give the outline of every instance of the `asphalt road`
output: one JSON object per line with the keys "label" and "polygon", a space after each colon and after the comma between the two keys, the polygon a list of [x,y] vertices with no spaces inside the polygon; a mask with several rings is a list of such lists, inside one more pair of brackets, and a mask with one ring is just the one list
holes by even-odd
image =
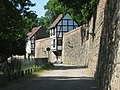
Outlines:
{"label": "asphalt road", "polygon": [[97,87],[97,85],[93,79],[93,77],[91,77],[87,71],[87,69],[80,67],[76,66],[64,65],[60,64],[56,64],[53,70],[45,71],[41,74],[39,76],[27,79],[24,80],[7,86],[8,87],[1,87],[0,90],[100,90]]}

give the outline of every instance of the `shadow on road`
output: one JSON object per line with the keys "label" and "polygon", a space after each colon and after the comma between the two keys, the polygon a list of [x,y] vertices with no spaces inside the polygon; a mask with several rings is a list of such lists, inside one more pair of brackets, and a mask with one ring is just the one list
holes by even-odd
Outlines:
{"label": "shadow on road", "polygon": [[77,66],[65,65],[65,66],[61,64],[62,65],[58,64],[54,64],[54,66],[53,70],[61,70],[74,69],[80,69],[84,68],[83,69],[88,67],[86,66]]}
{"label": "shadow on road", "polygon": [[[31,78],[27,78],[16,83],[14,83],[8,86],[3,88],[2,86],[0,89],[1,90],[24,90],[22,89],[27,90],[99,90],[97,84],[93,79],[93,77],[85,77],[69,76],[60,75],[56,74],[59,76],[57,76],[54,74],[51,75],[50,73],[50,77],[49,75],[45,76],[44,75],[42,76],[36,76]],[[56,66],[56,64],[54,68],[56,72],[56,70],[60,70],[75,69],[83,68],[85,67],[73,66],[66,66],[62,65]],[[49,71],[51,72],[51,70]]]}
{"label": "shadow on road", "polygon": [[[29,81],[30,82],[34,83],[30,85],[32,85],[33,86],[29,86],[29,90],[33,90],[33,89],[37,90],[41,89],[39,90],[100,90],[97,88],[97,84],[93,81],[93,78],[89,77],[64,77],[60,76],[62,77],[57,76],[54,76],[50,77],[44,77],[34,78]],[[24,85],[23,89],[25,87]]]}

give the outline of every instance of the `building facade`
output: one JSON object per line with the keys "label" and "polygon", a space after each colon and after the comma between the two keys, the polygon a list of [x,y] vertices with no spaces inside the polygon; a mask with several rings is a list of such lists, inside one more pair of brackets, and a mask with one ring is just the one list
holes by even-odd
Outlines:
{"label": "building facade", "polygon": [[40,27],[36,27],[32,29],[32,31],[28,33],[28,36],[26,46],[26,57],[29,58],[35,58],[35,42],[36,40],[44,38],[49,37],[49,36],[46,32],[45,28],[42,26],[38,26]]}
{"label": "building facade", "polygon": [[68,13],[65,15],[60,14],[57,19],[53,22],[49,28],[50,29],[50,33],[51,45],[51,49],[57,57],[58,59],[60,55],[61,57],[62,51],[62,45],[63,37],[64,33],[68,32],[74,29],[79,26],[77,22],[71,18],[70,14]]}

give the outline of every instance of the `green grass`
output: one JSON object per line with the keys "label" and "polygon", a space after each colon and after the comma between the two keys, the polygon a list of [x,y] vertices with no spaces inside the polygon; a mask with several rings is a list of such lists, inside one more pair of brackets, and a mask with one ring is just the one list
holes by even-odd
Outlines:
{"label": "green grass", "polygon": [[46,70],[47,69],[40,69],[39,71],[35,72],[32,73],[25,76],[26,77],[28,78],[33,77],[37,77],[38,76]]}
{"label": "green grass", "polygon": [[8,80],[4,78],[3,74],[0,74],[0,87],[5,87],[12,84],[16,83],[20,83],[21,81],[30,80],[28,79],[33,78],[39,76],[40,74],[41,73],[45,71],[45,69],[40,69],[39,71],[31,73],[32,74],[25,75],[24,77],[16,78],[18,79],[13,79],[9,81]]}

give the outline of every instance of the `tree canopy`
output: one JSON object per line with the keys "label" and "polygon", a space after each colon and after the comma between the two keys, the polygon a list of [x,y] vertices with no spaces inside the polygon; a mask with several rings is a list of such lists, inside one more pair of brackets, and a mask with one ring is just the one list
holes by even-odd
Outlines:
{"label": "tree canopy", "polygon": [[59,14],[65,14],[68,10],[68,8],[62,5],[64,4],[62,2],[58,2],[58,0],[49,0],[48,2],[44,7],[46,11],[45,14],[45,19],[44,17],[45,21],[45,27],[49,27],[51,23],[52,25],[53,21],[57,18]]}
{"label": "tree canopy", "polygon": [[79,23],[81,25],[85,23],[89,20],[90,20],[91,17],[95,12],[98,2],[98,0],[58,0],[58,1],[63,3],[67,8],[68,6],[68,8],[73,10],[72,15],[73,13],[73,18],[75,18]]}
{"label": "tree canopy", "polygon": [[[98,0],[49,0],[48,2],[44,7],[46,11],[45,15],[44,20],[44,23],[43,23],[45,27],[49,27],[52,22],[56,19],[59,14],[64,14],[68,12],[71,14],[72,18],[76,20],[80,25],[85,24],[91,17],[95,12],[96,7],[98,2]],[[43,17],[39,19],[40,20],[42,20],[43,18]]]}
{"label": "tree canopy", "polygon": [[37,15],[33,12],[29,10],[29,7],[32,7],[36,4],[34,4],[29,0],[0,0],[0,28],[1,26],[0,33],[0,57],[5,57],[5,58],[12,55],[13,54],[25,54],[25,43],[26,33],[30,27],[32,24],[33,26],[33,20],[34,22],[37,17]]}

